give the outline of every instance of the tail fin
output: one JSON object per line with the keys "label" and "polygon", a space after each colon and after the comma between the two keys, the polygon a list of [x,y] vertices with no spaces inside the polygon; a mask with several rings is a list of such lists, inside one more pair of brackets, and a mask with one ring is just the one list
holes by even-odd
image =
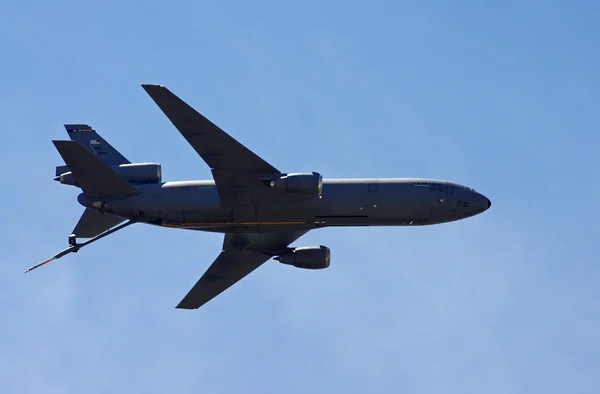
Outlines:
{"label": "tail fin", "polygon": [[71,140],[80,142],[85,147],[92,152],[100,157],[104,163],[111,165],[128,164],[131,162],[126,158],[104,139],[93,129],[89,125],[81,124],[65,124],[64,126]]}
{"label": "tail fin", "polygon": [[91,197],[106,197],[121,196],[138,193],[138,189],[126,179],[111,168],[98,157],[85,148],[83,145],[76,141],[53,141],[56,148],[71,171],[75,180],[86,196]]}
{"label": "tail fin", "polygon": [[[83,145],[88,150],[96,155],[106,164],[111,165],[130,164],[130,161],[126,158],[109,143],[105,140],[93,129],[89,125],[83,124],[65,124],[64,126],[69,136],[72,141],[77,141]],[[56,176],[59,176],[64,173],[70,171],[69,166],[56,166]]]}
{"label": "tail fin", "polygon": [[72,233],[79,238],[92,238],[117,225],[126,220],[112,215],[102,213],[87,207]]}

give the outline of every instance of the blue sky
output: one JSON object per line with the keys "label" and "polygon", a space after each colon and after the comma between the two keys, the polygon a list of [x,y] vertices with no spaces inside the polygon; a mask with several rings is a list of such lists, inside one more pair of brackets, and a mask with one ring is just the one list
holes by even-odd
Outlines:
{"label": "blue sky", "polygon": [[[266,1],[147,2],[1,1],[0,6],[0,129],[5,137],[0,152],[4,174],[0,242],[4,256],[0,269],[0,393],[105,393],[113,390],[146,393],[314,392],[457,393],[596,393],[600,391],[600,262],[597,255],[599,175],[600,53],[597,49],[600,9],[593,1],[399,2],[308,1],[297,3]],[[301,238],[297,245],[326,245],[332,249],[332,267],[312,273],[270,262],[198,311],[190,312],[173,309],[219,252],[222,236],[135,225],[80,252],[24,276],[23,270],[62,249],[83,208],[76,203],[77,190],[53,182],[54,167],[62,163],[50,140],[67,138],[62,123],[87,122],[132,161],[161,161],[166,180],[209,179],[211,173],[140,87],[141,83],[162,83],[276,167],[289,171],[319,171],[326,177],[434,177],[470,185],[494,201],[489,212],[460,222],[421,228],[321,229]]]}

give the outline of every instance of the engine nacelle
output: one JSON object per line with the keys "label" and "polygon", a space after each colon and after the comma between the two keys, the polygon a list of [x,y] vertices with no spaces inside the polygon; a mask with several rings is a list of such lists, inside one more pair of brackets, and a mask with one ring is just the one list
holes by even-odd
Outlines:
{"label": "engine nacelle", "polygon": [[276,189],[285,191],[289,193],[311,195],[321,195],[322,187],[322,176],[316,172],[310,173],[299,173],[287,174],[270,181],[270,187]]}
{"label": "engine nacelle", "polygon": [[[129,181],[135,184],[141,184],[160,183],[162,180],[162,174],[161,165],[157,163],[130,163],[132,164],[111,165],[110,167]],[[78,186],[71,171],[62,174],[54,179],[63,184]]]}
{"label": "engine nacelle", "polygon": [[306,247],[301,247],[293,249],[291,252],[276,257],[275,260],[288,265],[292,265],[299,268],[308,269],[323,269],[330,266],[330,249],[321,245],[322,246]]}

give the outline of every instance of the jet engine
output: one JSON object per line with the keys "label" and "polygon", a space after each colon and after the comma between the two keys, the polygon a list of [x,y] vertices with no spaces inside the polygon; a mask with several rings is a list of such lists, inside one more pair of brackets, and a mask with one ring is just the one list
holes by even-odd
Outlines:
{"label": "jet engine", "polygon": [[[162,180],[162,176],[161,165],[157,163],[130,163],[132,164],[111,165],[110,167],[129,181],[135,184],[141,184],[160,183]],[[60,183],[69,185],[78,186],[73,176],[72,172],[68,171],[55,178],[55,180],[60,181]]]}
{"label": "jet engine", "polygon": [[308,269],[323,269],[330,266],[330,249],[321,245],[322,246],[304,247],[294,248],[293,250],[277,257],[274,259],[284,264],[291,265],[299,268]]}
{"label": "jet engine", "polygon": [[270,181],[270,187],[276,189],[282,190],[289,193],[311,195],[321,195],[322,187],[322,176],[316,172],[310,173],[298,173],[286,174],[280,177]]}

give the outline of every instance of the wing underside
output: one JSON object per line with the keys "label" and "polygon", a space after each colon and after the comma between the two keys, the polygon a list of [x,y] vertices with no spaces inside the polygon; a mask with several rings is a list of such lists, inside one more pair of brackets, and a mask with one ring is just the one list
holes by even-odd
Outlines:
{"label": "wing underside", "polygon": [[239,281],[274,256],[285,252],[290,244],[305,234],[309,230],[289,230],[275,233],[251,234],[226,234],[223,245],[223,250],[209,268],[176,307],[180,309],[197,309]]}
{"label": "wing underside", "polygon": [[[283,174],[195,110],[165,87],[160,85],[142,84],[143,88],[192,147],[211,169],[222,206],[229,207],[250,207],[294,204],[306,201],[307,196],[290,194],[268,187],[268,181]],[[222,251],[209,268],[176,307],[183,309],[197,309],[236,283],[271,258],[288,250],[289,245],[309,230],[303,229],[284,229],[266,233],[229,233],[225,235]]]}
{"label": "wing underside", "polygon": [[262,179],[275,177],[281,174],[277,169],[247,148],[190,106],[165,87],[160,85],[142,84],[143,88],[162,111],[210,168],[221,200],[224,205],[235,206],[265,203],[265,198],[274,197]]}

